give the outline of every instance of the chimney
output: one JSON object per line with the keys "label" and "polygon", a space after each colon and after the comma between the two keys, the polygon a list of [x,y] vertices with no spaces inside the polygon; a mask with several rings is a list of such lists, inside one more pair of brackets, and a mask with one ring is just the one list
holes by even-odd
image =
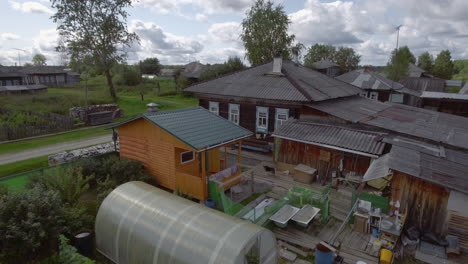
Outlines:
{"label": "chimney", "polygon": [[152,103],[147,104],[147,112],[150,113],[157,112],[159,111],[158,107],[159,105],[155,103],[151,102]]}
{"label": "chimney", "polygon": [[282,64],[282,57],[275,57],[273,61],[273,68],[272,73],[277,74],[281,74]]}

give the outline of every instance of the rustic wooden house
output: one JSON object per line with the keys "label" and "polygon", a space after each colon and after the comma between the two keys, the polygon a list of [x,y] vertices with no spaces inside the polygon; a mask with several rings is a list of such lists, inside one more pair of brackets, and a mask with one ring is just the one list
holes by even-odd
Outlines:
{"label": "rustic wooden house", "polygon": [[421,107],[432,110],[446,113],[468,117],[468,94],[453,93],[439,92],[434,92],[424,91],[421,96]]}
{"label": "rustic wooden house", "polygon": [[339,75],[340,71],[340,66],[335,63],[329,60],[319,60],[321,61],[314,62],[312,65],[313,68],[319,72],[320,72],[332,78],[333,78]]}
{"label": "rustic wooden house", "polygon": [[199,104],[211,112],[221,116],[255,133],[258,138],[266,138],[277,128],[290,118],[300,118],[303,106],[311,103],[356,95],[360,92],[358,88],[343,82],[336,80],[316,71],[302,66],[290,61],[284,61],[280,58],[276,58],[273,62],[261,65],[205,82],[199,83],[186,88],[185,91],[194,94],[199,100]]}
{"label": "rustic wooden house", "polygon": [[[152,113],[146,113],[141,116],[118,124],[113,127],[118,131],[120,146],[120,156],[141,161],[159,186],[186,194],[187,194],[203,202],[208,196],[207,183],[207,177],[219,176],[221,181],[227,181],[240,173],[239,163],[241,152],[241,141],[253,133],[200,107]],[[238,163],[231,164],[220,156],[220,148],[238,145]]]}
{"label": "rustic wooden house", "polygon": [[468,206],[465,205],[468,198],[468,152],[450,149],[438,144],[434,144],[412,139],[396,136],[385,141],[392,145],[390,152],[377,159],[364,176],[365,180],[377,179],[391,175],[391,200],[400,202],[400,212],[407,211],[407,222],[425,232],[432,232],[443,237],[448,234],[458,236],[462,250],[468,250]]}
{"label": "rustic wooden house", "polygon": [[364,130],[355,126],[332,123],[325,123],[314,120],[300,119],[302,120],[290,120],[274,132],[275,142],[275,161],[279,169],[292,171],[295,166],[299,164],[303,164],[318,170],[318,179],[323,182],[333,174],[336,177],[341,177],[360,182],[361,178],[367,170],[372,160],[377,158],[384,153],[386,143],[382,141],[383,136],[387,134],[368,130]]}
{"label": "rustic wooden house", "polygon": [[0,86],[25,85],[35,85],[59,86],[80,82],[80,75],[63,66],[19,66],[21,67],[14,66],[0,66]]}
{"label": "rustic wooden house", "polygon": [[393,81],[378,73],[365,68],[366,69],[360,69],[349,72],[336,77],[336,79],[343,81],[360,88],[362,97],[366,97],[373,100],[377,100],[383,102],[389,102],[398,103],[415,106],[419,106],[421,92],[406,88],[406,87],[399,83]]}

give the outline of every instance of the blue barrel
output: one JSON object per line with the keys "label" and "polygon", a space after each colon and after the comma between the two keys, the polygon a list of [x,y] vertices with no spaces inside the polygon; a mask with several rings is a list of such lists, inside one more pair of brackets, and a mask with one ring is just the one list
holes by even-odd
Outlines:
{"label": "blue barrel", "polygon": [[215,201],[210,198],[208,198],[205,202],[205,206],[206,206],[210,208],[215,209]]}
{"label": "blue barrel", "polygon": [[315,254],[315,264],[333,264],[333,255],[334,253],[327,247],[319,243],[316,247]]}

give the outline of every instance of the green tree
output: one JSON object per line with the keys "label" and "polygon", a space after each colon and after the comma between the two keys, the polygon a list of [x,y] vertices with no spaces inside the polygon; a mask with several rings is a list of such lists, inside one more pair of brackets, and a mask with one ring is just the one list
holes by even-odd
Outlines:
{"label": "green tree", "polygon": [[52,17],[53,21],[57,23],[57,30],[70,51],[72,57],[87,55],[93,58],[94,64],[98,65],[106,75],[107,82],[111,96],[116,100],[117,97],[113,83],[111,71],[113,65],[124,60],[125,54],[120,49],[129,47],[138,40],[138,36],[134,33],[130,33],[127,28],[126,22],[128,15],[127,9],[132,6],[132,0],[84,0],[80,1],[68,0],[52,0],[51,3],[56,12]]}
{"label": "green tree", "polygon": [[257,0],[246,14],[247,15],[242,22],[242,32],[240,36],[246,50],[246,55],[249,61],[253,65],[257,65],[266,63],[273,60],[274,57],[280,55],[284,58],[289,59],[291,55],[291,50],[295,37],[287,32],[290,21],[282,6],[281,5],[273,6],[273,1]]}
{"label": "green tree", "polygon": [[0,263],[33,263],[34,261],[50,255],[55,251],[58,244],[58,237],[61,231],[64,223],[63,218],[63,207],[60,198],[56,192],[44,189],[39,186],[25,192],[17,192],[4,196],[0,197]]}
{"label": "green tree", "polygon": [[451,79],[454,72],[454,64],[451,59],[451,54],[449,50],[442,50],[437,56],[435,60],[434,65],[433,72],[435,76],[443,79],[447,79],[447,80]]}
{"label": "green tree", "polygon": [[230,73],[245,69],[246,67],[243,63],[240,58],[236,57],[230,57],[225,63],[211,66],[208,70],[201,74],[200,79],[203,80],[210,80],[221,76]]}
{"label": "green tree", "polygon": [[342,73],[344,73],[357,69],[358,66],[360,61],[361,56],[357,54],[356,53],[353,48],[343,47],[339,47],[335,55],[335,63],[339,65],[341,74]]}
{"label": "green tree", "polygon": [[433,56],[428,52],[423,52],[418,58],[418,62],[417,66],[427,71],[428,72],[432,72],[434,61]]}
{"label": "green tree", "polygon": [[408,62],[414,64],[416,63],[416,59],[414,55],[407,46],[404,46],[399,48],[399,52],[406,58],[407,58]]}
{"label": "green tree", "polygon": [[142,74],[159,74],[162,67],[158,58],[154,57],[155,58],[147,58],[144,60],[139,62],[140,70]]}
{"label": "green tree", "polygon": [[336,49],[334,46],[327,44],[322,44],[316,43],[309,48],[304,58],[304,64],[306,67],[313,68],[313,63],[314,63],[321,60],[329,60],[333,62],[335,61]]}
{"label": "green tree", "polygon": [[32,59],[32,64],[35,66],[45,66],[46,64],[47,59],[46,58],[43,54],[35,54]]}
{"label": "green tree", "polygon": [[394,81],[398,81],[403,77],[408,75],[409,65],[411,59],[407,52],[406,53],[406,49],[401,48],[397,50],[396,49],[392,52],[392,56],[390,61],[387,65],[385,69],[388,78]]}

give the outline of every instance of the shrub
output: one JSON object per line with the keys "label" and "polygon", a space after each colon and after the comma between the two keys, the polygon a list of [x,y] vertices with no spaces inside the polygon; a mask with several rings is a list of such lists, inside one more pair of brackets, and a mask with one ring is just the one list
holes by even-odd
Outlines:
{"label": "shrub", "polygon": [[96,263],[92,260],[79,254],[76,249],[76,248],[70,245],[69,246],[69,241],[65,236],[61,235],[60,234],[59,241],[60,239],[59,254],[59,262],[62,263],[83,264],[92,264]]}
{"label": "shrub", "polygon": [[0,238],[0,263],[28,263],[49,255],[53,252],[57,245],[57,239],[62,230],[63,222],[63,207],[60,198],[57,193],[37,186],[27,192],[13,193],[0,197]]}
{"label": "shrub", "polygon": [[45,174],[32,177],[29,184],[30,188],[38,185],[47,190],[56,191],[59,195],[62,201],[71,205],[73,205],[78,202],[79,197],[87,191],[89,190],[90,184],[89,186],[90,181],[94,178],[94,174],[83,176],[82,169],[78,167],[56,167],[56,168],[49,170]]}

